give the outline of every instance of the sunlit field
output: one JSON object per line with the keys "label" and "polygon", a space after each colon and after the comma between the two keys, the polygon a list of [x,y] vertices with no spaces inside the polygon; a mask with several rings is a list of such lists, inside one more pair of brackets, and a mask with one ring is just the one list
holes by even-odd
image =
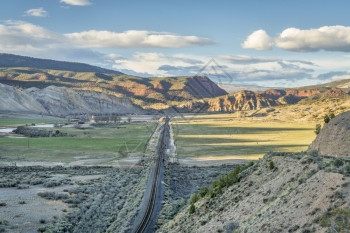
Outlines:
{"label": "sunlit field", "polygon": [[[68,128],[46,128],[46,130],[59,131],[73,136],[65,137],[56,137],[16,138],[0,137],[0,155],[2,160],[25,161],[41,161],[64,162],[70,162],[82,159],[93,159],[97,161],[99,159],[107,159],[114,160],[122,158],[129,154],[144,152],[148,140],[155,128],[157,124],[149,122],[150,123],[137,123],[114,125],[86,129]],[[28,122],[24,120],[13,120],[9,123],[16,125],[20,122]]]}
{"label": "sunlit field", "polygon": [[247,159],[257,159],[261,157],[266,153],[272,151],[295,152],[306,150],[315,137],[314,129],[315,125],[313,122],[307,123],[272,121],[266,121],[250,118],[236,118],[229,114],[213,114],[209,115],[203,115],[180,117],[173,118],[173,127],[176,140],[177,150],[179,157],[196,157],[196,160]]}

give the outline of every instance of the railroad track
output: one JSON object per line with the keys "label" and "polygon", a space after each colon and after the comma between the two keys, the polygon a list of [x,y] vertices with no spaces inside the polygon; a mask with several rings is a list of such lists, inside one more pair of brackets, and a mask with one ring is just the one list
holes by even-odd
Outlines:
{"label": "railroad track", "polygon": [[155,172],[152,183],[152,187],[150,193],[150,198],[147,204],[146,212],[145,213],[141,221],[133,233],[144,233],[151,219],[155,205],[158,189],[159,183],[159,175],[162,164],[164,158],[164,154],[166,149],[166,138],[168,134],[166,131],[168,130],[168,126],[169,118],[165,118],[165,122],[163,128],[160,138],[160,143],[158,149],[158,155],[156,159],[156,163]]}

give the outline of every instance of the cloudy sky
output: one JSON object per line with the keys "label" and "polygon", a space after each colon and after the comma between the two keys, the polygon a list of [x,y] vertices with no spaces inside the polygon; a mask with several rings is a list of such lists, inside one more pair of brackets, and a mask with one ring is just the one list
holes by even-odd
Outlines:
{"label": "cloudy sky", "polygon": [[112,0],[1,0],[0,5],[0,53],[7,53],[60,60],[83,62],[121,71],[125,73],[146,77],[206,74],[218,81],[227,83],[279,87],[288,87],[315,84],[339,79],[350,78],[350,19],[349,14],[350,0],[300,0],[288,1],[274,0],[216,1],[200,0],[184,1],[152,0],[144,1],[130,0],[126,1]]}

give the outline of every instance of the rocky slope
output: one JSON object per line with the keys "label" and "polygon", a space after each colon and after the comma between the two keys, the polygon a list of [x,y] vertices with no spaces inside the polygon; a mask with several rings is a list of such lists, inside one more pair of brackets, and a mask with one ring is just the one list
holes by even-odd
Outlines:
{"label": "rocky slope", "polygon": [[35,88],[21,89],[16,88],[6,85],[0,84],[0,112],[11,112],[32,113],[61,116],[84,113],[96,114],[119,113],[117,114],[131,113],[143,113],[144,111],[140,108],[134,105],[129,99],[116,97],[112,95],[90,91],[77,91],[63,87],[50,86],[42,89]]}
{"label": "rocky slope", "polygon": [[316,150],[321,155],[325,155],[346,157],[350,157],[350,111],[348,111],[339,115],[332,119],[331,119],[329,123],[324,124],[323,128],[317,136],[316,138],[310,146],[308,150]]}
{"label": "rocky slope", "polygon": [[193,101],[185,102],[173,107],[176,111],[181,112],[230,112],[244,110],[255,110],[278,105],[279,103],[271,98],[268,98],[259,93],[257,93],[250,91],[240,91],[235,93],[213,98],[209,98]]}
{"label": "rocky slope", "polygon": [[189,204],[185,205],[179,213],[170,221],[161,226],[157,232],[251,232],[330,232],[334,229],[338,232],[349,232],[350,228],[350,161],[321,157],[314,153],[302,153],[296,154],[276,153],[268,155],[238,175],[238,182],[232,185],[216,191],[216,195],[210,195],[211,191],[195,202],[191,213]]}

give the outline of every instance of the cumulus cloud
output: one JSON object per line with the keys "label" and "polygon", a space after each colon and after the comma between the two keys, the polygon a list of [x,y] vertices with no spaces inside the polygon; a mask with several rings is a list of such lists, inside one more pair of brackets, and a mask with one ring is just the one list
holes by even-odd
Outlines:
{"label": "cumulus cloud", "polygon": [[64,35],[68,38],[76,45],[81,47],[104,48],[175,48],[195,46],[199,46],[210,45],[214,43],[214,42],[208,39],[195,36],[183,36],[166,33],[146,31],[129,30],[121,33],[109,31],[101,31],[92,30],[88,31],[66,34]]}
{"label": "cumulus cloud", "polygon": [[[133,54],[131,58],[127,58],[114,54],[107,57],[114,62],[113,68],[124,71],[124,72],[131,71],[138,75],[147,76],[162,76],[185,75],[189,75],[197,73],[200,68],[204,65],[200,59],[193,58],[189,58],[189,56],[177,55],[170,56],[162,53],[145,53],[137,52]],[[192,65],[195,63],[196,65]]]}
{"label": "cumulus cloud", "polygon": [[350,52],[350,27],[340,26],[325,26],[317,29],[302,30],[297,28],[287,28],[282,32],[275,38],[270,38],[265,31],[261,30],[256,31],[249,35],[242,45],[243,48],[247,48],[259,50],[267,50],[274,46],[288,51],[305,52],[310,52],[323,50],[328,51],[333,51]]}
{"label": "cumulus cloud", "polygon": [[55,33],[44,28],[33,24],[21,21],[7,21],[2,24],[0,22],[0,47],[1,51],[13,52],[20,51],[25,52],[31,50],[42,51],[52,46],[57,46],[62,43],[65,39],[62,35]]}
{"label": "cumulus cloud", "polygon": [[42,17],[47,17],[48,13],[47,12],[44,8],[40,7],[42,8],[38,8],[30,9],[26,11],[25,10],[24,16]]}
{"label": "cumulus cloud", "polygon": [[85,6],[93,4],[88,0],[60,0],[60,2],[70,5],[77,6]]}
{"label": "cumulus cloud", "polygon": [[[175,48],[183,46],[189,46],[202,45],[207,42],[207,40],[193,36],[180,36],[144,31],[130,31],[122,33],[94,31],[97,33],[80,33],[62,34],[54,32],[43,27],[39,26],[23,21],[9,21],[0,22],[0,51],[10,53],[19,53],[25,55],[32,55],[53,52],[62,53],[58,50],[68,51],[67,50],[81,51],[86,50],[90,50],[94,48],[135,48],[142,47],[165,48]],[[158,35],[164,36],[163,40],[158,39],[153,41],[153,35]],[[186,62],[195,63],[197,61],[188,59],[189,60]]]}
{"label": "cumulus cloud", "polygon": [[273,45],[273,41],[269,36],[264,30],[257,30],[247,37],[247,38],[242,45],[243,48],[250,49],[263,50],[267,50],[271,49]]}

